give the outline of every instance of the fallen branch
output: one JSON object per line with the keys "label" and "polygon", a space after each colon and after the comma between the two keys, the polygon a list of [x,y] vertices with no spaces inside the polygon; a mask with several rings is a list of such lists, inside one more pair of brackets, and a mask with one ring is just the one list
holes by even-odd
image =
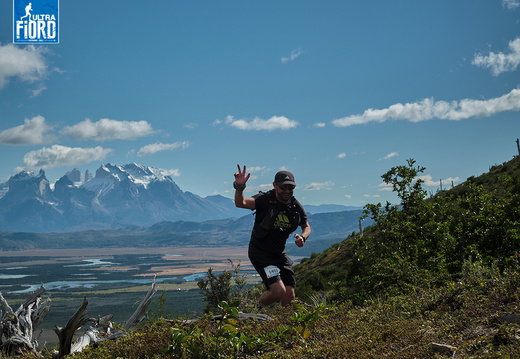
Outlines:
{"label": "fallen branch", "polygon": [[0,292],[0,305],[5,309],[5,314],[0,310],[0,347],[1,351],[9,355],[26,355],[30,353],[38,355],[36,349],[39,345],[34,337],[34,331],[43,320],[50,310],[51,304],[51,299],[41,302],[41,296],[45,291],[43,284],[39,289],[32,293],[20,307],[15,312],[11,307]]}
{"label": "fallen branch", "polygon": [[88,321],[85,317],[86,312],[86,308],[88,304],[86,297],[85,297],[82,304],[75,314],[70,318],[65,327],[60,327],[56,326],[54,330],[58,337],[59,341],[59,351],[58,355],[60,359],[71,353],[71,349],[73,337],[76,331]]}
{"label": "fallen branch", "polygon": [[131,317],[127,321],[124,327],[125,330],[129,330],[133,328],[142,321],[146,317],[145,313],[147,308],[150,303],[152,298],[157,291],[156,278],[155,275],[152,284],[148,292],[145,297]]}
{"label": "fallen branch", "polygon": [[[85,317],[88,300],[84,298],[83,304],[69,320],[64,328],[55,327],[55,331],[59,339],[59,350],[58,357],[61,358],[71,353],[80,352],[86,347],[91,344],[101,342],[105,340],[113,340],[125,335],[123,331],[112,332],[113,328],[111,320],[113,315],[109,315],[96,319]],[[155,276],[153,282],[145,297],[131,317],[126,322],[124,329],[129,330],[133,328],[145,318],[146,309],[150,303],[153,296],[157,291]],[[87,322],[93,323],[88,330],[73,343],[72,342],[75,332]]]}

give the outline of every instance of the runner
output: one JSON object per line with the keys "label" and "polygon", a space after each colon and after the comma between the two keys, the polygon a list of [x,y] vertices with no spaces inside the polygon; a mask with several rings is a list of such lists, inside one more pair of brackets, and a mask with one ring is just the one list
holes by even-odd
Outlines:
{"label": "runner", "polygon": [[275,176],[272,190],[245,198],[243,192],[251,175],[246,173],[246,165],[242,170],[238,164],[238,172],[234,174],[235,180],[233,184],[235,189],[235,206],[257,211],[248,250],[249,259],[261,277],[266,288],[259,301],[259,307],[264,307],[278,301],[283,307],[289,305],[295,297],[295,276],[292,268],[293,263],[286,253],[285,248],[286,242],[290,234],[300,227],[303,233],[294,235],[296,245],[301,248],[312,232],[307,217],[302,205],[294,198],[293,192],[296,185],[293,174],[287,171],[279,171]]}

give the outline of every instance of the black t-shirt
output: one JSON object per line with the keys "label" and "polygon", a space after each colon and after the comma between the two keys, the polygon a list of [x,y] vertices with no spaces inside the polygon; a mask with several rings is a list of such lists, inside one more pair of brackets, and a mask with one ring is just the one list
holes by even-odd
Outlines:
{"label": "black t-shirt", "polygon": [[300,226],[304,225],[307,221],[307,216],[301,204],[292,196],[290,204],[284,204],[276,200],[274,190],[267,192],[254,195],[255,203],[256,216],[248,251],[253,254],[257,253],[264,254],[268,253],[273,254],[281,254],[285,252],[286,241],[290,234],[296,230]]}

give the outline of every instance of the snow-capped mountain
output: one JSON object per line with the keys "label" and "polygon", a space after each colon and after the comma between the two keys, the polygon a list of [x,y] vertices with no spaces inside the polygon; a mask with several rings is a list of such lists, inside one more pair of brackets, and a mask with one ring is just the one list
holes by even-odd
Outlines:
{"label": "snow-capped mountain", "polygon": [[132,226],[148,226],[161,221],[201,221],[234,217],[243,215],[243,211],[236,209],[231,199],[220,196],[201,197],[192,193],[182,191],[172,179],[162,170],[133,163],[122,166],[107,164],[101,165],[93,178],[88,170],[84,176],[76,168],[61,177],[52,187],[47,179],[43,170],[36,174],[32,172],[21,172],[8,180],[7,185],[3,184],[0,201],[0,231],[14,231],[41,232],[84,229],[120,228]]}

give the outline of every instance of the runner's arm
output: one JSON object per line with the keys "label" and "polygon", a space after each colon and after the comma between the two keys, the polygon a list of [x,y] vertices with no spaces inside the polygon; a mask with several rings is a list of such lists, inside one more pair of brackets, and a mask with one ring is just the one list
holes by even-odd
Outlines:
{"label": "runner's arm", "polygon": [[234,198],[235,206],[239,208],[251,209],[251,210],[255,209],[255,199],[251,197],[244,198],[243,190],[237,189],[236,188]]}

